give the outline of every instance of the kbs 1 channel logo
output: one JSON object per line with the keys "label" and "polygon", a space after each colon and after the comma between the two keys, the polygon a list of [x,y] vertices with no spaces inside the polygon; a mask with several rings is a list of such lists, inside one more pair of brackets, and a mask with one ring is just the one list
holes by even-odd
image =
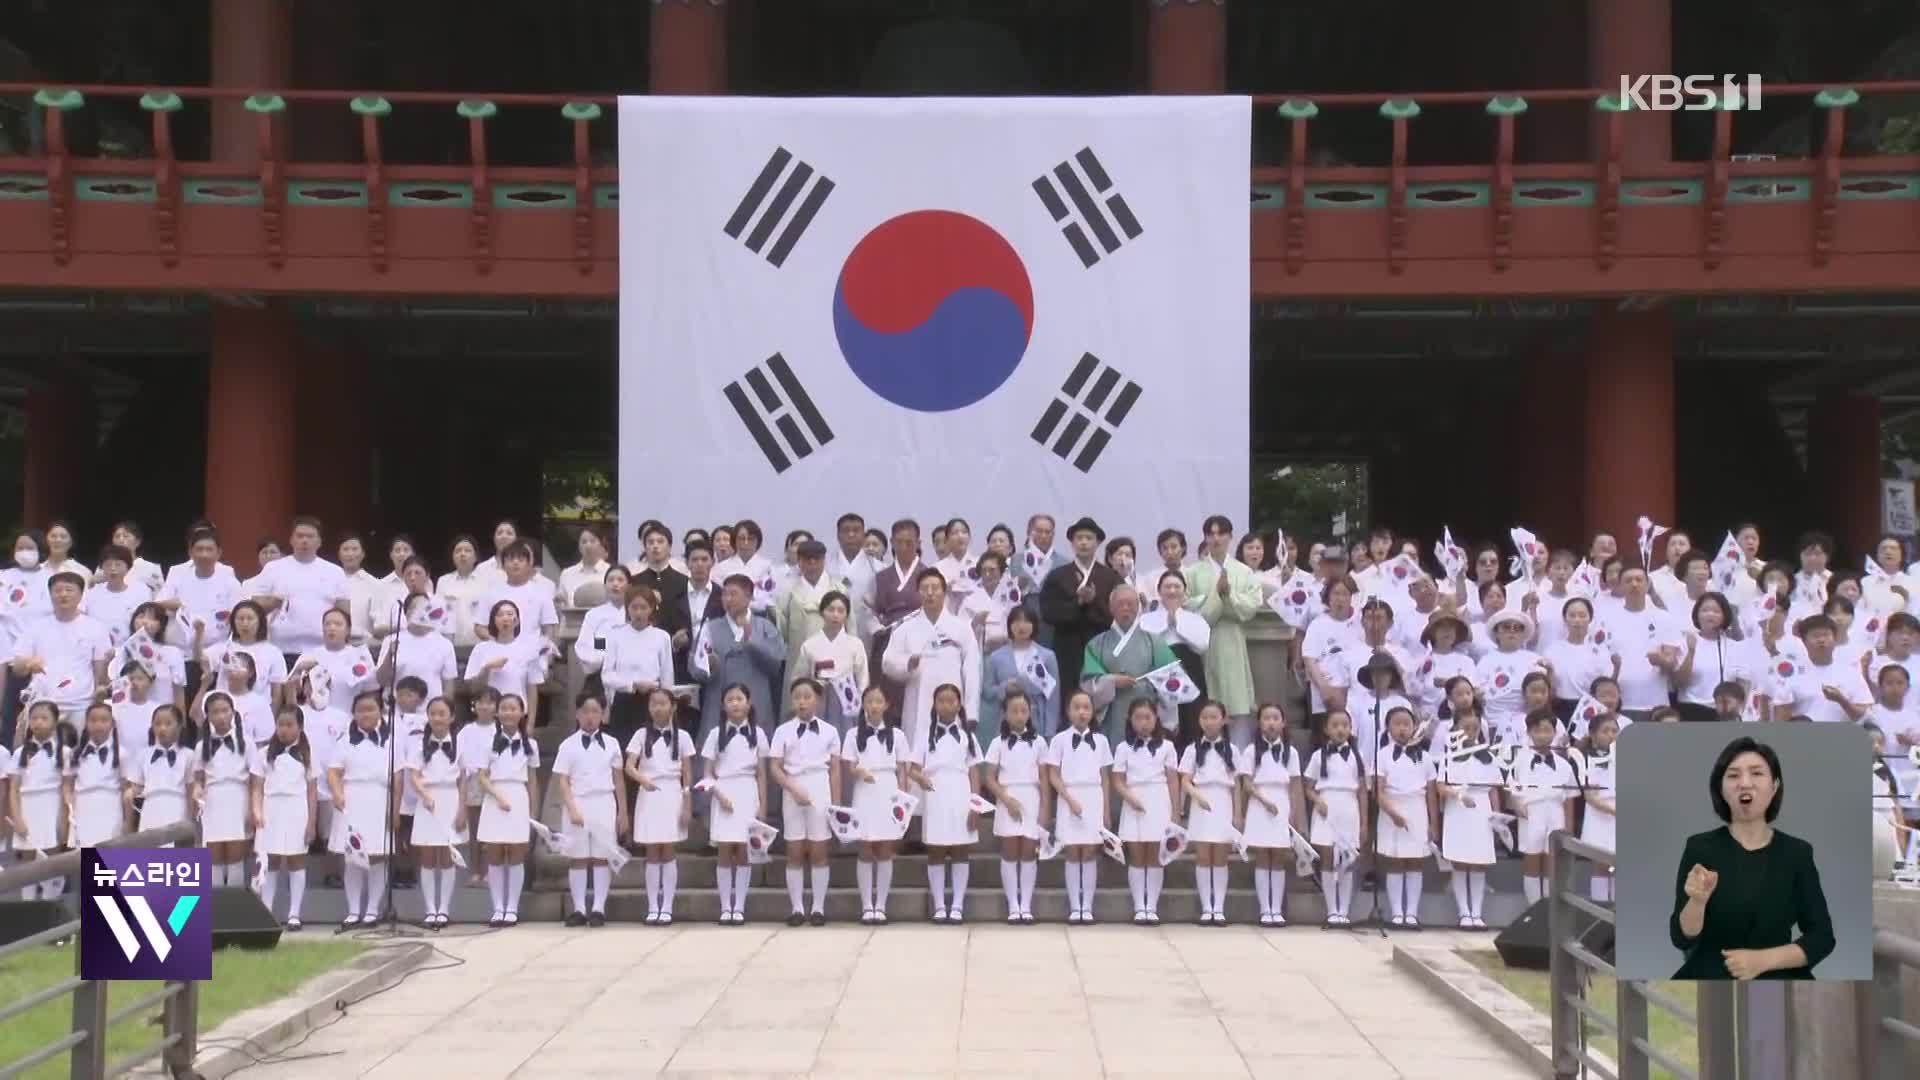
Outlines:
{"label": "kbs 1 channel logo", "polygon": [[210,855],[205,848],[84,848],[80,919],[80,975],[87,980],[206,981],[212,977]]}

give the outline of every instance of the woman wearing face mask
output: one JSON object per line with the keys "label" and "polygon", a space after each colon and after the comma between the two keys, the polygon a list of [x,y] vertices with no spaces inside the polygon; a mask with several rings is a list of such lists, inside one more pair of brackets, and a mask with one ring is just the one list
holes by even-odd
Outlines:
{"label": "woman wearing face mask", "polygon": [[[47,540],[36,529],[17,532],[12,541],[12,566],[0,572],[0,646],[10,658],[20,634],[29,623],[51,613],[52,606],[48,583],[51,573],[46,567]],[[21,707],[20,696],[30,677],[13,673],[10,666],[6,669],[4,693],[0,693],[0,745],[12,746],[16,719]]]}

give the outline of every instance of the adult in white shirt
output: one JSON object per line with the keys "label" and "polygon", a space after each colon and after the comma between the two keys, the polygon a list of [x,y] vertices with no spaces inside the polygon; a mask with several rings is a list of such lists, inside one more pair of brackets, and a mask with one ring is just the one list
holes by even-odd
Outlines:
{"label": "adult in white shirt", "polygon": [[538,689],[545,678],[543,650],[548,641],[521,618],[519,610],[511,600],[495,601],[485,621],[487,633],[468,656],[464,673],[470,693],[489,686],[503,695],[517,695],[526,703],[531,725],[539,724]]}
{"label": "adult in white shirt", "polygon": [[[140,551],[144,541],[143,531],[135,521],[123,520],[115,523],[110,533],[110,544],[125,548],[132,556],[128,577],[131,582],[145,585],[150,593],[157,594],[164,583],[165,571],[159,565],[141,557]],[[90,585],[98,585],[106,580],[103,568],[94,573],[90,580]]]}
{"label": "adult in white shirt", "polygon": [[[233,606],[244,598],[240,582],[231,567],[220,561],[221,549],[217,532],[209,527],[193,532],[188,543],[189,561],[170,568],[157,601],[171,615],[167,632],[168,644],[189,648],[194,640],[195,623],[201,624],[201,646],[208,647],[224,643],[230,632],[229,620]],[[189,672],[189,683],[198,686],[198,673]]]}
{"label": "adult in white shirt", "polygon": [[873,630],[873,619],[868,603],[875,570],[872,560],[866,557],[864,546],[865,536],[865,520],[857,513],[845,513],[836,521],[836,543],[829,548],[826,565],[827,575],[846,584],[847,592],[853,611],[847,627],[864,642],[869,641]]}
{"label": "adult in white shirt", "polygon": [[75,541],[73,532],[68,522],[56,520],[49,525],[46,532],[46,551],[45,564],[50,575],[64,572],[80,574],[83,584],[92,576],[93,571],[72,557]]}
{"label": "adult in white shirt", "polygon": [[584,585],[603,582],[610,565],[606,543],[598,531],[592,526],[583,525],[578,531],[576,544],[580,558],[576,563],[562,570],[559,579],[559,595],[561,604],[569,609],[579,607],[574,596]]}
{"label": "adult in white shirt", "polygon": [[936,529],[936,544],[934,568],[940,571],[948,584],[948,608],[958,614],[967,597],[979,588],[979,575],[976,558],[971,552],[971,526],[965,519],[957,517],[949,520],[942,533]]}
{"label": "adult in white shirt", "polygon": [[608,629],[600,676],[604,690],[610,699],[610,731],[627,741],[649,724],[646,702],[648,692],[657,687],[670,687],[675,683],[671,639],[663,629],[654,625],[657,595],[644,585],[631,589],[624,598],[622,623]]}
{"label": "adult in white shirt", "polygon": [[[379,579],[372,610],[373,618],[372,633],[375,638],[383,638],[394,631],[403,618],[401,609],[406,597],[415,592],[433,592],[431,576],[424,562],[416,558],[414,543],[409,535],[397,534],[389,542],[389,573]],[[408,563],[419,563],[419,578],[411,582],[406,578]]]}
{"label": "adult in white shirt", "polygon": [[348,607],[352,590],[341,567],[319,556],[322,532],[318,518],[304,516],[294,519],[290,537],[291,553],[266,565],[252,582],[251,595],[270,616],[270,640],[291,662],[323,641],[321,619],[327,609]]}
{"label": "adult in white shirt", "polygon": [[483,639],[491,638],[490,625],[491,614],[503,600],[512,603],[520,617],[516,630],[520,633],[539,633],[552,640],[559,624],[552,583],[533,574],[533,551],[525,541],[514,541],[500,557],[505,578],[472,607],[472,615],[476,635]]}
{"label": "adult in white shirt", "polygon": [[1664,564],[1649,573],[1649,585],[1652,592],[1660,597],[1669,610],[1679,613],[1682,608],[1691,606],[1678,601],[1682,585],[1679,561],[1693,550],[1690,534],[1685,529],[1671,529],[1665,536],[1663,553]]}
{"label": "adult in white shirt", "polygon": [[487,559],[477,565],[474,573],[496,584],[505,577],[504,556],[506,550],[521,539],[515,522],[510,518],[497,521],[492,533],[493,547],[492,552]]}
{"label": "adult in white shirt", "polygon": [[404,630],[388,635],[383,642],[378,679],[383,686],[393,687],[401,678],[418,677],[427,686],[426,701],[445,694],[447,685],[459,678],[456,655],[450,639],[441,632],[430,614],[434,598],[424,593],[412,593],[403,602]]}
{"label": "adult in white shirt", "polygon": [[454,642],[457,648],[470,648],[476,641],[473,615],[476,604],[491,590],[493,582],[477,573],[477,546],[473,538],[463,534],[455,538],[450,550],[450,557],[454,570],[441,576],[436,583],[435,592],[451,609],[460,613],[454,625]]}
{"label": "adult in white shirt", "polygon": [[129,636],[132,612],[152,598],[153,594],[143,582],[131,580],[129,574],[133,564],[132,552],[116,545],[109,545],[100,556],[102,582],[88,588],[82,603],[82,610],[100,622],[108,629],[112,642],[117,646]]}
{"label": "adult in white shirt", "polygon": [[365,569],[366,552],[365,543],[358,534],[349,533],[340,539],[336,548],[340,568],[348,583],[348,612],[350,620],[350,637],[354,643],[365,644],[370,641],[380,611],[384,609],[385,590],[380,580]]}
{"label": "adult in white shirt", "polygon": [[1685,654],[1686,624],[1671,613],[1654,606],[1649,599],[1649,577],[1643,568],[1629,565],[1622,570],[1623,604],[1603,612],[1599,618],[1611,641],[1606,643],[1621,660],[1617,680],[1621,689],[1622,712],[1635,722],[1648,721],[1653,710],[1670,704],[1670,679]]}
{"label": "adult in white shirt", "polygon": [[[384,596],[381,607],[375,608],[373,634],[376,639],[384,640],[406,624],[405,603],[412,595],[425,595],[436,601],[432,606],[432,623],[435,632],[452,639],[460,623],[470,614],[459,606],[446,603],[436,595],[430,571],[425,562],[417,557],[409,557],[400,565],[397,578],[393,575],[381,579]],[[389,583],[397,580],[397,589]]]}
{"label": "adult in white shirt", "polygon": [[1425,649],[1422,638],[1435,615],[1441,613],[1439,588],[1430,575],[1422,573],[1413,578],[1407,589],[1407,602],[1406,606],[1395,605],[1393,641],[1407,655],[1420,655]]}
{"label": "adult in white shirt", "polygon": [[321,645],[306,652],[287,670],[287,681],[297,681],[314,668],[323,668],[328,673],[330,690],[348,700],[376,685],[377,679],[373,657],[366,645],[351,641],[351,625],[346,613],[331,609],[322,616],[323,640]]}
{"label": "adult in white shirt", "polygon": [[1697,600],[1690,614],[1694,632],[1687,634],[1685,654],[1674,675],[1676,705],[1686,721],[1712,721],[1718,716],[1714,703],[1714,689],[1724,682],[1737,682],[1750,692],[1757,675],[1764,667],[1766,658],[1757,645],[1731,637],[1733,611],[1726,598],[1717,593],[1710,593]]}
{"label": "adult in white shirt", "polygon": [[[630,588],[629,575],[625,568],[615,565],[608,568],[603,577],[605,602],[587,611],[583,617],[575,642],[573,652],[583,671],[590,677],[598,674],[602,669],[607,642],[614,631],[627,622],[626,602]],[[640,723],[647,722],[643,714]]]}
{"label": "adult in white shirt", "polygon": [[916,573],[915,584],[921,603],[920,609],[896,627],[890,637],[881,663],[886,676],[904,684],[901,727],[911,745],[919,745],[931,722],[934,694],[939,685],[950,684],[959,688],[966,717],[979,716],[982,664],[976,637],[968,621],[946,610],[947,592],[944,577],[929,566]]}
{"label": "adult in white shirt", "polygon": [[774,565],[761,553],[763,534],[758,524],[748,518],[736,524],[732,531],[733,555],[722,560],[713,568],[712,578],[723,583],[735,575],[744,576],[755,584],[750,606],[754,612],[770,613],[778,583]]}
{"label": "adult in white shirt", "polygon": [[1010,609],[1017,601],[1018,588],[1006,575],[1005,559],[996,553],[988,552],[980,556],[975,566],[979,576],[974,589],[963,598],[958,614],[973,626],[980,642],[983,657],[1007,643],[1007,616]]}
{"label": "adult in white shirt", "polygon": [[105,626],[79,611],[86,580],[83,575],[65,571],[52,574],[48,584],[52,613],[28,625],[16,641],[11,657],[13,674],[37,681],[43,697],[52,701],[60,710],[61,720],[78,734],[86,707],[96,699],[96,688],[108,685],[107,663],[114,651]]}
{"label": "adult in white shirt", "polygon": [[1321,587],[1323,611],[1308,624],[1300,650],[1310,682],[1310,718],[1316,735],[1324,730],[1325,716],[1329,708],[1344,708],[1350,677],[1341,656],[1343,652],[1358,648],[1362,635],[1360,617],[1351,604],[1358,585],[1350,578],[1343,576]]}
{"label": "adult in white shirt", "polygon": [[1836,628],[1825,615],[1816,615],[1800,622],[1799,629],[1805,656],[1799,671],[1787,688],[1792,697],[1787,701],[1772,701],[1774,718],[1783,721],[1802,715],[1816,722],[1857,722],[1865,717],[1873,702],[1873,696],[1858,665],[1841,662],[1835,655]]}

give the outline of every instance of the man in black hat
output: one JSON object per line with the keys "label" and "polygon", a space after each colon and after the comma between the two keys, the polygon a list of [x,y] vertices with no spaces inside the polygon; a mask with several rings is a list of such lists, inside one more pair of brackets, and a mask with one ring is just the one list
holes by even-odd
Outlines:
{"label": "man in black hat", "polygon": [[1067,530],[1073,550],[1073,561],[1052,570],[1043,581],[1040,594],[1041,617],[1053,629],[1055,651],[1061,668],[1060,681],[1063,697],[1079,687],[1086,644],[1112,625],[1108,597],[1121,580],[1118,574],[1096,558],[1099,545],[1107,539],[1105,533],[1091,518],[1082,517]]}

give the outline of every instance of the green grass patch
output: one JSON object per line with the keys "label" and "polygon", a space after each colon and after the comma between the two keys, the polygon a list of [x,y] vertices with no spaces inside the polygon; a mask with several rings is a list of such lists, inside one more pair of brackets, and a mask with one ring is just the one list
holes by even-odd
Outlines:
{"label": "green grass patch", "polygon": [[[203,1036],[231,1016],[293,992],[305,982],[360,955],[367,946],[353,941],[326,940],[309,943],[285,942],[274,950],[218,949],[214,954],[213,979],[199,984],[199,1028]],[[75,974],[77,945],[42,948],[0,960],[0,1007],[16,1001]],[[69,993],[0,1023],[0,1067],[14,1061],[71,1032],[73,998]],[[159,1039],[158,1006],[143,1015],[130,1016],[108,1030],[109,1063]],[[108,1011],[158,990],[162,984],[142,981],[110,984]],[[61,1054],[23,1074],[28,1080],[56,1080],[69,1074],[67,1054]]]}
{"label": "green grass patch", "polygon": [[[1463,951],[1459,954],[1544,1015],[1550,1016],[1551,991],[1548,972],[1506,968],[1496,951]],[[1652,1046],[1675,1061],[1698,1070],[1698,1044],[1695,1029],[1685,1021],[1649,1001],[1648,1022]],[[1614,978],[1594,975],[1587,989],[1589,1005],[1610,1019],[1616,1019],[1617,991]],[[1689,982],[1653,982],[1653,989],[1697,1012],[1696,984]],[[1611,1032],[1591,1026],[1587,1036],[1590,1047],[1618,1062],[1618,1043]],[[1650,1066],[1650,1076],[1657,1080],[1675,1080],[1675,1075],[1655,1062]]]}

